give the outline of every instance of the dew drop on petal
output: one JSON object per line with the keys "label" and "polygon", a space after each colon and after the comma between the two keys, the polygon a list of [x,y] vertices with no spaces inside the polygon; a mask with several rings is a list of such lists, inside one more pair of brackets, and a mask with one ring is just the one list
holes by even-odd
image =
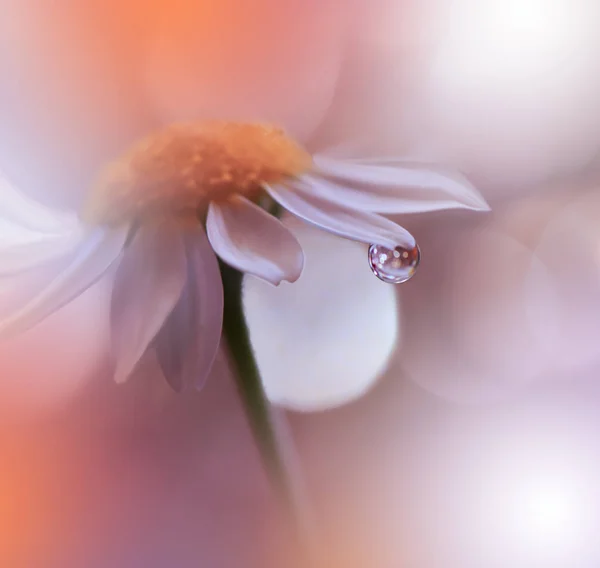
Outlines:
{"label": "dew drop on petal", "polygon": [[402,247],[398,247],[391,249],[378,245],[374,244],[370,246],[368,254],[369,264],[374,274],[381,280],[387,283],[399,284],[408,281],[415,273],[419,264],[421,255],[418,245],[411,249],[407,249]]}

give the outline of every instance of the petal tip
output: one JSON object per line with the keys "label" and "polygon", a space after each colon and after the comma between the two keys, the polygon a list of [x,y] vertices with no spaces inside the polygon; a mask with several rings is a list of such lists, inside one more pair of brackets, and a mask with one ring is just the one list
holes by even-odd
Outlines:
{"label": "petal tip", "polygon": [[475,211],[479,211],[483,212],[492,210],[487,201],[484,197],[479,190],[476,189],[473,185],[469,184],[468,188],[468,192],[465,193],[461,202],[464,206],[470,209]]}
{"label": "petal tip", "polygon": [[290,272],[284,276],[284,280],[290,283],[294,283],[299,280],[304,270],[305,260],[303,251],[301,251],[295,269]]}
{"label": "petal tip", "polygon": [[302,274],[302,271],[299,272],[299,273],[293,276],[289,276],[285,278],[285,281],[289,283],[294,283],[298,281]]}
{"label": "petal tip", "polygon": [[[212,363],[208,367],[205,372],[200,374],[193,383],[193,388],[196,392],[200,392],[205,388],[207,380],[209,376],[212,369]],[[186,385],[180,391],[189,390]]]}
{"label": "petal tip", "polygon": [[469,204],[470,208],[476,211],[487,212],[491,211],[491,207],[484,197],[478,192],[473,194],[473,200]]}
{"label": "petal tip", "polygon": [[281,273],[276,275],[272,274],[268,276],[264,275],[258,277],[271,285],[275,287],[279,287],[280,286],[282,282],[286,280],[286,276]]}
{"label": "petal tip", "polygon": [[120,361],[116,356],[113,360],[112,369],[113,367],[113,381],[118,385],[122,385],[126,383],[132,375],[136,369],[138,365],[132,366],[124,361]]}
{"label": "petal tip", "polygon": [[291,283],[295,283],[300,277],[302,273],[302,269],[288,273],[280,272],[276,273],[274,272],[268,275],[264,273],[260,275],[254,273],[254,276],[266,282],[275,287],[279,287],[283,282]]}
{"label": "petal tip", "polygon": [[113,381],[118,385],[122,385],[126,383],[128,378],[129,378],[129,373],[125,373],[121,371],[115,371],[114,375],[113,376]]}
{"label": "petal tip", "polygon": [[485,199],[479,194],[473,193],[469,198],[463,199],[454,199],[449,205],[446,209],[463,209],[478,212],[487,212],[491,211],[491,207]]}

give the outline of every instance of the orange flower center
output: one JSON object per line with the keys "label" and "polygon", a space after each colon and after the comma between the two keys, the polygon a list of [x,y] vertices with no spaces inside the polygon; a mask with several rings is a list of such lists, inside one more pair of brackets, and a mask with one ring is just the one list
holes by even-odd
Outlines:
{"label": "orange flower center", "polygon": [[104,168],[93,187],[82,214],[83,219],[89,223],[114,225],[140,219],[174,217],[189,218],[205,208],[209,202],[226,200],[236,194],[253,198],[261,191],[263,184],[280,182],[289,177],[298,176],[311,168],[312,157],[280,129],[269,125],[211,121],[193,124],[174,125],[147,137],[134,145],[120,158]]}

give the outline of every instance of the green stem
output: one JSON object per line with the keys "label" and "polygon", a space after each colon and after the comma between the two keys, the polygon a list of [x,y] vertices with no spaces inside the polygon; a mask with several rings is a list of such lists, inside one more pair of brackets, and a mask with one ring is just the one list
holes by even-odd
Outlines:
{"label": "green stem", "polygon": [[220,264],[224,290],[224,308],[223,331],[235,369],[234,376],[243,405],[269,477],[291,521],[300,547],[298,560],[303,567],[316,566],[318,551],[313,515],[304,489],[298,461],[294,453],[293,442],[286,428],[284,415],[276,421],[269,402],[266,396],[254,355],[244,314],[242,300],[242,284],[243,276],[240,272],[221,262]]}
{"label": "green stem", "polygon": [[243,275],[238,271],[221,262],[221,270],[225,300],[223,330],[235,368],[235,379],[249,422],[265,463],[267,471],[280,495],[288,506],[292,506],[294,499],[284,457],[280,451],[279,442],[272,416],[269,402],[265,394],[250,340],[242,305],[242,283]]}

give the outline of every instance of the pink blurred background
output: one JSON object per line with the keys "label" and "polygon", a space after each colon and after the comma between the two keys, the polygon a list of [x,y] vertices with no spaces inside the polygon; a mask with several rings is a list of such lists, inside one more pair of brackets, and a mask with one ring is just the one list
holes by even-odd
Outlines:
{"label": "pink blurred background", "polygon": [[[338,409],[289,416],[316,511],[324,566],[451,568],[597,568],[600,546],[594,536],[600,526],[597,373],[600,363],[600,206],[597,187],[600,144],[600,68],[597,3],[589,1],[397,0],[258,0],[250,4],[242,0],[98,1],[2,0],[0,24],[0,165],[22,189],[53,205],[77,205],[96,169],[143,132],[175,120],[220,116],[277,121],[313,148],[342,143],[362,155],[398,154],[450,164],[469,174],[494,210],[483,216],[453,212],[401,219],[418,239],[424,258],[416,277],[397,289],[400,335],[386,373],[364,398]],[[175,396],[149,370],[120,388],[109,380],[104,349],[110,281],[102,282],[41,327],[0,347],[0,561],[1,567],[270,567],[292,566],[297,556],[275,506],[226,366],[221,360],[200,394]],[[326,295],[341,285],[333,271],[316,284]],[[377,298],[369,298],[374,308],[359,326],[377,328]],[[307,371],[330,381],[332,371],[307,364]]]}

